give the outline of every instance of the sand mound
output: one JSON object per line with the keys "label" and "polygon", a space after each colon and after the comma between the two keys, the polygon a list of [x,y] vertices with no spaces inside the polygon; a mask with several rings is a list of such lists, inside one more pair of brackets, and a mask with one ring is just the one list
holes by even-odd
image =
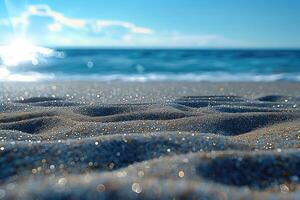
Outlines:
{"label": "sand mound", "polygon": [[[295,199],[299,198],[300,167],[300,114],[298,106],[300,101],[298,96],[279,95],[253,96],[253,98],[233,95],[187,95],[163,100],[144,102],[103,103],[92,97],[90,101],[75,97],[68,92],[64,95],[34,96],[11,99],[7,101],[1,100],[0,129],[0,197],[11,199],[17,198],[28,199],[78,199],[101,198],[114,199],[118,198],[141,199],[173,198],[180,199],[263,199],[270,198]],[[33,95],[39,90],[32,90]]]}

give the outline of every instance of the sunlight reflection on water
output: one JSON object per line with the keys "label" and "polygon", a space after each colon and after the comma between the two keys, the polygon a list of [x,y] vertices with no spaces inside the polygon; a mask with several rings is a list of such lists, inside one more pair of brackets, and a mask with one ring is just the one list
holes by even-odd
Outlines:
{"label": "sunlight reflection on water", "polygon": [[27,72],[24,74],[14,73],[9,69],[18,67],[21,63],[31,63],[35,66],[39,64],[40,61],[53,56],[57,57],[61,55],[57,52],[49,48],[42,47],[34,45],[31,41],[23,38],[18,38],[13,40],[10,44],[6,45],[0,46],[0,81],[35,81],[43,79],[51,79],[53,75],[50,74],[46,75],[35,72]]}

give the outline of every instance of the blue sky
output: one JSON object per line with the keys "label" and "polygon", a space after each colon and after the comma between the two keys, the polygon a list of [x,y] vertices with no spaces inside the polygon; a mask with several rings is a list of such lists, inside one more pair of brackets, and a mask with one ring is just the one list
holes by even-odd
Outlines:
{"label": "blue sky", "polygon": [[215,48],[249,47],[272,48],[300,48],[300,0],[172,0],[63,0],[0,0],[0,44],[4,44],[18,37],[26,37],[37,44],[49,46],[89,46],[112,47],[181,47],[204,48],[210,47]]}

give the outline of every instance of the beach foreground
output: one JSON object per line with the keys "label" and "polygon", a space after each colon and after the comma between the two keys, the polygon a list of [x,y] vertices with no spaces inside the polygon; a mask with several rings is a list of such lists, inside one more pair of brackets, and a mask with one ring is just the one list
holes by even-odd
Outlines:
{"label": "beach foreground", "polygon": [[133,199],[252,199],[300,199],[300,194],[300,104],[300,83],[213,83],[191,82],[149,82],[145,83],[127,82],[99,82],[77,81],[71,82],[26,83],[0,83],[0,183],[0,198],[15,199]]}

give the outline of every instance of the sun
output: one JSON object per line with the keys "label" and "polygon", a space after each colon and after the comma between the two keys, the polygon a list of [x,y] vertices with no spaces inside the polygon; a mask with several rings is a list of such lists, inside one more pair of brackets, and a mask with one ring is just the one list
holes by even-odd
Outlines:
{"label": "sun", "polygon": [[33,65],[37,65],[39,62],[39,57],[48,57],[52,55],[53,54],[53,50],[46,48],[34,45],[29,39],[23,38],[14,38],[8,45],[0,46],[0,57],[2,61],[2,64],[8,67],[14,66],[18,66],[19,64],[27,62],[31,62]]}

